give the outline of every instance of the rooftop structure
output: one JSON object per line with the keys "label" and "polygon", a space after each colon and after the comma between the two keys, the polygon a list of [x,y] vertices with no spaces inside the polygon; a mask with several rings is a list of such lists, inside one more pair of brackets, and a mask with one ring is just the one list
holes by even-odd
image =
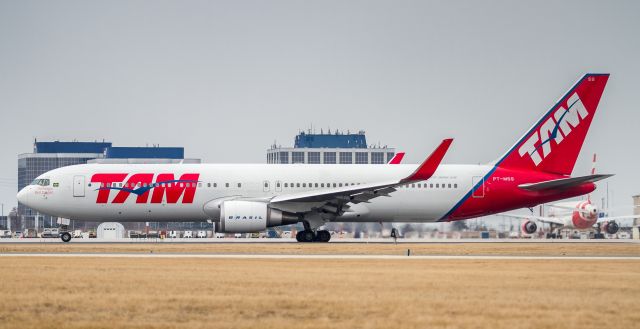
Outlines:
{"label": "rooftop structure", "polygon": [[109,142],[61,142],[57,141],[51,142],[35,142],[34,144],[34,153],[39,154],[43,153],[48,154],[74,153],[77,154],[102,154],[102,158],[114,158],[119,159],[132,158],[141,159],[139,158],[152,159],[184,159],[184,147],[161,147],[157,146],[149,147],[115,147]]}
{"label": "rooftop structure", "polygon": [[356,134],[348,133],[344,134],[337,131],[334,133],[323,133],[317,134],[309,132],[300,132],[295,138],[294,147],[284,147],[273,144],[267,152],[267,163],[276,164],[294,164],[298,163],[317,164],[386,164],[395,154],[395,149],[385,146],[371,147],[367,145],[366,139],[364,131],[360,131]]}
{"label": "rooftop structure", "polygon": [[316,134],[301,132],[295,138],[294,148],[362,148],[366,149],[367,147],[365,132],[361,131],[356,134],[341,134],[337,131],[333,134],[329,133],[325,134],[324,133]]}

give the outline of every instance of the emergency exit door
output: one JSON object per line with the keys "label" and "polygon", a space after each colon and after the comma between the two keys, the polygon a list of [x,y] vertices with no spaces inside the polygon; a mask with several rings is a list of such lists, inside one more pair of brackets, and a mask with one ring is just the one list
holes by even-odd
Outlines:
{"label": "emergency exit door", "polygon": [[85,177],[83,176],[74,176],[73,189],[73,196],[76,197],[84,197],[85,195]]}

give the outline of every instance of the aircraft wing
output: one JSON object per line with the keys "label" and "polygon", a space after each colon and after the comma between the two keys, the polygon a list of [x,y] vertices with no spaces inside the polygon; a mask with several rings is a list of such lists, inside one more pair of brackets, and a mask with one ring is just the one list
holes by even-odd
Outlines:
{"label": "aircraft wing", "polygon": [[281,195],[275,197],[271,199],[269,205],[274,208],[291,212],[302,213],[316,210],[325,213],[340,215],[350,207],[346,203],[355,204],[365,202],[380,196],[386,196],[395,191],[397,187],[408,183],[425,180],[429,179],[435,172],[446,153],[453,139],[445,139],[413,173],[406,177],[401,179],[376,183],[371,183],[347,186],[338,188],[308,191]]}
{"label": "aircraft wing", "polygon": [[518,185],[519,188],[526,190],[533,191],[537,191],[551,189],[560,189],[573,187],[581,185],[586,183],[599,181],[600,180],[613,176],[612,174],[595,174],[591,175],[576,177],[564,178],[535,183],[531,183]]}
{"label": "aircraft wing", "polygon": [[628,219],[635,219],[640,218],[640,215],[626,215],[624,216],[620,216],[604,217],[598,218],[597,223],[609,221],[621,220]]}
{"label": "aircraft wing", "polygon": [[560,225],[564,225],[564,220],[563,222],[560,218],[552,217],[535,216],[529,215],[504,214],[500,214],[500,216],[508,217],[513,218],[530,220],[539,221],[539,222],[555,224]]}

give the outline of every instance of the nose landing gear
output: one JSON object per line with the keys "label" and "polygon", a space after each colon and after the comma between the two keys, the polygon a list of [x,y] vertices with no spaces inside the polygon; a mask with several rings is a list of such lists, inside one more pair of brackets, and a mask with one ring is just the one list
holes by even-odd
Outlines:
{"label": "nose landing gear", "polygon": [[67,243],[71,241],[72,237],[70,233],[68,231],[68,225],[61,225],[60,228],[61,232],[59,236],[63,242]]}
{"label": "nose landing gear", "polygon": [[70,233],[68,232],[62,232],[60,235],[61,240],[66,243],[70,242],[70,241],[72,237]]}

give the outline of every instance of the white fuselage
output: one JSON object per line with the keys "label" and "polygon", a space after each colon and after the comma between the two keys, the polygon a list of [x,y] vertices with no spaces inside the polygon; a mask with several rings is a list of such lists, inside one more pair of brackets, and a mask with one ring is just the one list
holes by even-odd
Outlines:
{"label": "white fuselage", "polygon": [[[48,186],[30,185],[18,194],[21,202],[44,213],[56,216],[78,220],[103,221],[203,221],[211,218],[203,211],[204,205],[213,200],[229,197],[257,198],[268,199],[275,196],[344,186],[397,180],[410,174],[416,169],[417,165],[326,165],[290,164],[286,165],[262,164],[88,164],[60,168],[41,175],[39,179],[48,179]],[[482,165],[441,165],[430,179],[400,187],[387,197],[378,197],[366,203],[354,204],[349,211],[335,221],[368,221],[432,222],[440,220],[473,188],[474,180],[485,176],[493,167]],[[138,200],[137,194],[117,190],[99,191],[104,185],[91,181],[95,174],[126,174],[126,178],[112,186],[120,189],[135,173],[152,175],[154,184],[160,174],[173,174],[176,179],[185,174],[199,174],[192,202],[185,203],[184,192],[173,202],[159,191],[160,198],[153,198],[155,187],[150,189],[144,201]],[[103,203],[97,202],[99,192],[108,193],[108,200]],[[120,197],[122,203],[113,203],[119,193],[123,193]]]}

